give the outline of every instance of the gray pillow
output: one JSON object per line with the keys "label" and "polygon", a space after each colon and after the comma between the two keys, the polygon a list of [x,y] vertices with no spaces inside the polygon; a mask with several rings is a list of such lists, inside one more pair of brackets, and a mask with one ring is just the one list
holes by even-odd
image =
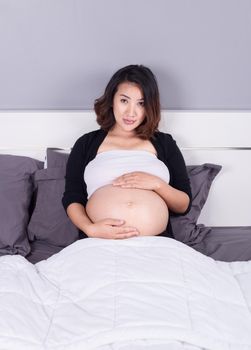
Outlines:
{"label": "gray pillow", "polygon": [[69,245],[78,239],[79,235],[78,229],[73,225],[67,216],[62,205],[61,200],[63,195],[65,184],[65,167],[60,167],[58,168],[53,168],[40,170],[35,173],[34,181],[37,189],[37,193],[35,207],[28,226],[28,236],[30,241],[40,240],[60,247],[64,247]]}
{"label": "gray pillow", "polygon": [[[186,215],[182,216],[174,216],[170,218],[174,236],[178,240],[188,244],[202,240],[207,233],[205,230],[199,230],[203,225],[196,225],[199,216],[208,196],[210,188],[214,179],[221,169],[222,167],[219,165],[206,163],[201,165],[187,166],[188,176],[189,176],[192,194],[192,202],[190,210]],[[201,231],[204,233],[202,238]]]}
{"label": "gray pillow", "polygon": [[11,254],[19,254],[25,256],[29,253],[30,249],[27,234],[27,226],[29,218],[29,210],[34,188],[33,189],[32,175],[37,169],[41,169],[43,167],[43,163],[28,157],[9,155],[0,155],[0,255]]}
{"label": "gray pillow", "polygon": [[68,161],[69,153],[61,149],[57,148],[47,148],[46,153],[47,168],[66,167],[67,161]]}
{"label": "gray pillow", "polygon": [[[192,203],[190,211],[185,215],[171,216],[170,219],[175,239],[179,240],[185,243],[197,242],[203,239],[207,232],[205,229],[201,230],[203,225],[197,225],[197,221],[201,211],[207,199],[212,182],[221,169],[220,165],[206,163],[201,165],[187,166],[187,170],[190,181],[192,193]],[[59,166],[58,165],[62,166],[63,172],[65,172],[67,160],[68,160],[69,154],[57,151],[59,150],[58,149],[47,149],[47,167]]]}

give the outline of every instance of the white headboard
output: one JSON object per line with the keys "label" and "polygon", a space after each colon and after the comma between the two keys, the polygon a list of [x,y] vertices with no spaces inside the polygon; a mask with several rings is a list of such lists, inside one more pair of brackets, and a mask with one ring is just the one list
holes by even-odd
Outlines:
{"label": "white headboard", "polygon": [[[216,163],[224,167],[213,183],[208,199],[198,222],[211,226],[251,226],[251,136],[251,112],[245,111],[234,112],[198,111],[162,111],[161,130],[172,134],[181,149],[187,164]],[[0,153],[5,153],[30,156],[44,161],[46,147],[54,147],[66,149],[71,148],[77,138],[83,134],[98,127],[95,120],[95,114],[91,111],[82,112],[78,111],[22,111],[0,112]]]}

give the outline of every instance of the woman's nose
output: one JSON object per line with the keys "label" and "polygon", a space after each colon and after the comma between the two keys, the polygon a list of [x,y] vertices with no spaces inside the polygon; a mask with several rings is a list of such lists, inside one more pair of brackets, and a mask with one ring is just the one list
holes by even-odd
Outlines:
{"label": "woman's nose", "polygon": [[134,116],[136,115],[136,109],[134,105],[135,104],[128,104],[128,114],[133,117]]}

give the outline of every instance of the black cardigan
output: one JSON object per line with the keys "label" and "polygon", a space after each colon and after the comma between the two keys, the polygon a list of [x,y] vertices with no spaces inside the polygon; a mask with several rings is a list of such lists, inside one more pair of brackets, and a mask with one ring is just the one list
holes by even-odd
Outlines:
{"label": "black cardigan", "polygon": [[[65,211],[71,203],[81,203],[85,208],[87,201],[87,195],[86,184],[84,181],[84,171],[87,164],[95,158],[99,147],[107,135],[107,132],[101,129],[99,129],[85,134],[77,140],[73,147],[68,160],[66,170],[66,177],[65,190],[62,201]],[[157,131],[150,140],[157,151],[157,158],[164,162],[168,169],[170,174],[170,180],[169,185],[188,194],[190,201],[189,207],[184,214],[175,214],[170,211],[170,215],[185,215],[190,210],[191,202],[191,191],[190,184],[184,160],[182,155],[178,147],[170,134]],[[170,219],[166,229],[161,235],[171,237],[173,237]],[[88,236],[82,232],[82,236],[86,237]]]}

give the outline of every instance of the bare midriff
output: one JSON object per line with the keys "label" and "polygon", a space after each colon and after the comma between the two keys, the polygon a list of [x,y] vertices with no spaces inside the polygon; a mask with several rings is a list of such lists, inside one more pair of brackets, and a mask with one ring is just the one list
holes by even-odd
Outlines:
{"label": "bare midriff", "polygon": [[111,185],[106,185],[96,190],[89,199],[86,206],[86,212],[88,216],[94,223],[106,218],[121,219],[125,221],[124,226],[129,226],[136,227],[141,235],[157,235],[163,232],[166,228],[169,215],[167,206],[164,200],[155,192],[151,190],[139,189],[131,189],[118,187]]}

